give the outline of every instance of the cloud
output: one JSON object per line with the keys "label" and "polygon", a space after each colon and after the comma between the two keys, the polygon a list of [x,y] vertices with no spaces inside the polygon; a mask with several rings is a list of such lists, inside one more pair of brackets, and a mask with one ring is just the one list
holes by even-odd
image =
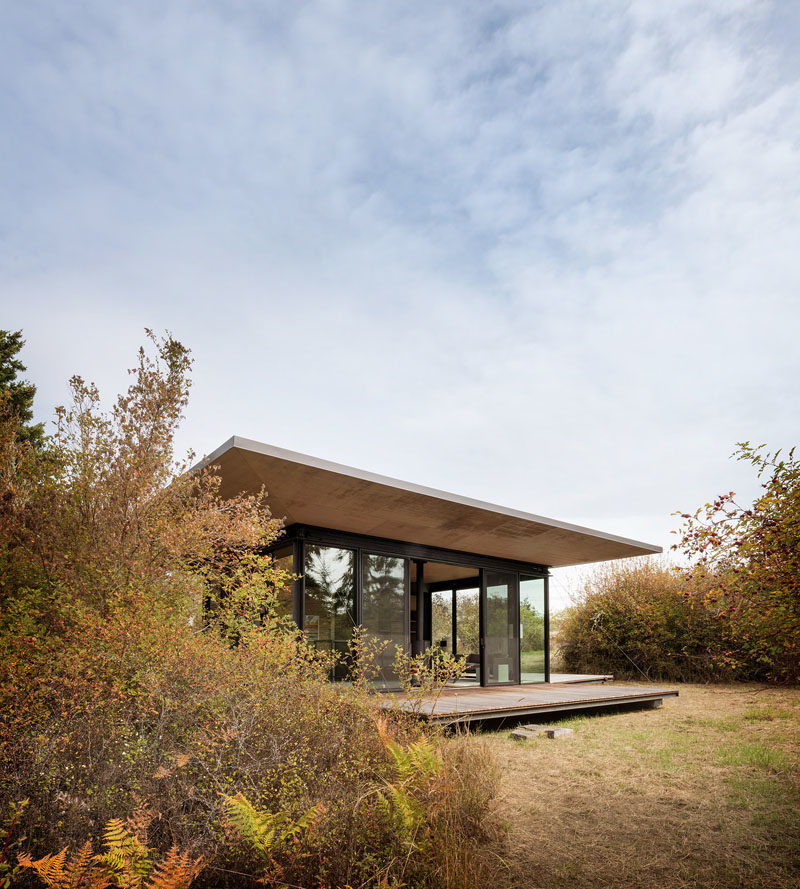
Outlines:
{"label": "cloud", "polygon": [[724,460],[737,439],[796,442],[798,358],[800,79],[794,45],[800,23],[779,2],[630,2],[368,4],[331,0],[267,7],[237,1],[107,4],[89,0],[63,6],[33,1],[4,7],[0,31],[4,143],[0,157],[0,272],[7,325],[26,329],[29,372],[39,385],[41,410],[64,398],[63,380],[75,370],[115,388],[145,325],[171,329],[196,350],[196,383],[183,443],[208,452],[233,432],[452,490],[642,538],[667,535],[670,513],[748,480],[743,469]]}

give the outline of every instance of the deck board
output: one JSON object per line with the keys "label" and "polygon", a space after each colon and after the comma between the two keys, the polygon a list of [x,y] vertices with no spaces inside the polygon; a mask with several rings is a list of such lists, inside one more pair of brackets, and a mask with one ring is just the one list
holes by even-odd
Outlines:
{"label": "deck board", "polygon": [[[646,704],[659,701],[668,696],[678,696],[678,690],[645,686],[618,686],[565,683],[544,683],[533,686],[510,686],[495,688],[445,689],[436,701],[424,701],[419,705],[418,714],[429,720],[450,723],[520,716],[532,714],[542,715],[589,708],[602,708],[630,704]],[[397,708],[410,711],[415,710],[415,703],[401,693],[384,695],[381,706],[388,709]]]}

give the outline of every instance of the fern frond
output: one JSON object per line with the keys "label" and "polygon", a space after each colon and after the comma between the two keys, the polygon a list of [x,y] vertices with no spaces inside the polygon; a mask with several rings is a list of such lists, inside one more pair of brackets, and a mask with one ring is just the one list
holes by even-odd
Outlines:
{"label": "fern frond", "polygon": [[298,842],[307,836],[325,809],[323,805],[317,805],[308,810],[295,820],[284,812],[272,813],[257,810],[240,792],[234,797],[225,797],[224,802],[227,812],[229,825],[236,830],[249,845],[266,859],[271,860],[275,851],[290,841]]}
{"label": "fern frond", "polygon": [[418,772],[430,777],[441,772],[443,764],[440,753],[429,739],[422,739],[420,741],[410,744],[407,751],[409,759],[414,769]]}
{"label": "fern frond", "polygon": [[47,886],[53,889],[69,889],[69,875],[65,866],[67,846],[59,852],[45,856],[37,860],[33,860],[29,854],[22,852],[18,855],[18,863],[20,867],[34,869]]}
{"label": "fern frond", "polygon": [[57,853],[35,861],[26,853],[20,853],[18,860],[19,866],[34,868],[50,889],[106,889],[112,881],[112,876],[107,866],[99,864],[100,856],[93,855],[92,842],[87,840],[72,860],[67,860],[66,848]]}
{"label": "fern frond", "polygon": [[279,830],[289,818],[283,813],[272,814],[258,810],[240,793],[233,797],[225,797],[224,803],[226,808],[229,824],[254,848],[263,852],[272,844]]}
{"label": "fern frond", "polygon": [[93,889],[98,889],[99,885],[107,886],[109,882],[107,874],[100,872],[96,865],[96,859],[93,853],[93,845],[91,840],[87,840],[79,850],[76,856],[69,863],[66,869],[69,879],[69,889],[84,889],[89,886]]}
{"label": "fern frond", "polygon": [[193,859],[188,852],[179,853],[177,846],[173,846],[163,861],[156,864],[150,881],[146,885],[147,889],[187,889],[202,870],[203,863],[202,858]]}
{"label": "fern frond", "polygon": [[385,747],[390,754],[398,777],[402,782],[420,776],[430,776],[440,773],[442,766],[442,760],[439,752],[429,739],[422,739],[412,743],[405,749],[399,744],[392,740],[384,740]]}
{"label": "fern frond", "polygon": [[98,857],[113,875],[120,889],[140,889],[144,879],[150,875],[153,866],[150,857],[150,852],[137,836],[132,833],[121,819],[112,819],[107,823],[104,833],[104,841],[108,851]]}
{"label": "fern frond", "polygon": [[124,823],[127,830],[141,840],[146,836],[146,832],[155,817],[155,813],[151,810],[145,807],[141,806],[129,817],[128,817]]}
{"label": "fern frond", "polygon": [[103,834],[104,842],[110,849],[121,846],[129,835],[128,831],[123,820],[118,818],[115,818],[108,821]]}

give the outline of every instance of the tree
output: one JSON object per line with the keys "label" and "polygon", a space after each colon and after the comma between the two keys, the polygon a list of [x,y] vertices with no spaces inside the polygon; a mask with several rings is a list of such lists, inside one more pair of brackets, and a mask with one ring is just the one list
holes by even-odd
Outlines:
{"label": "tree", "polygon": [[792,681],[800,678],[800,464],[793,447],[784,458],[781,451],[769,452],[764,445],[754,447],[748,442],[741,442],[732,456],[753,465],[762,484],[763,493],[749,506],[739,505],[733,491],[721,495],[692,514],[684,513],[679,547],[694,561],[691,576],[712,581],[709,588],[709,604],[715,606],[718,618],[728,622],[731,630],[732,656],[751,667],[758,662],[770,678]]}
{"label": "tree", "polygon": [[6,410],[17,417],[18,426],[16,434],[19,441],[28,443],[39,448],[43,443],[44,428],[42,423],[30,424],[34,414],[32,409],[36,388],[33,384],[17,379],[17,375],[25,371],[26,367],[16,356],[25,344],[21,330],[14,332],[0,330],[0,391],[7,400]]}

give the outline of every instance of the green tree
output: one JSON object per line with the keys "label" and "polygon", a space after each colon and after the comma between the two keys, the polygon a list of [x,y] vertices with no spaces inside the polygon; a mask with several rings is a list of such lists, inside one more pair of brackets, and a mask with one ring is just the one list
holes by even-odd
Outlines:
{"label": "green tree", "polygon": [[18,380],[17,375],[26,371],[26,366],[16,357],[25,343],[21,330],[14,332],[0,329],[0,392],[7,402],[6,409],[18,418],[17,439],[37,447],[42,445],[44,433],[43,423],[31,424],[33,416],[33,401],[36,391],[35,385],[23,380]]}

